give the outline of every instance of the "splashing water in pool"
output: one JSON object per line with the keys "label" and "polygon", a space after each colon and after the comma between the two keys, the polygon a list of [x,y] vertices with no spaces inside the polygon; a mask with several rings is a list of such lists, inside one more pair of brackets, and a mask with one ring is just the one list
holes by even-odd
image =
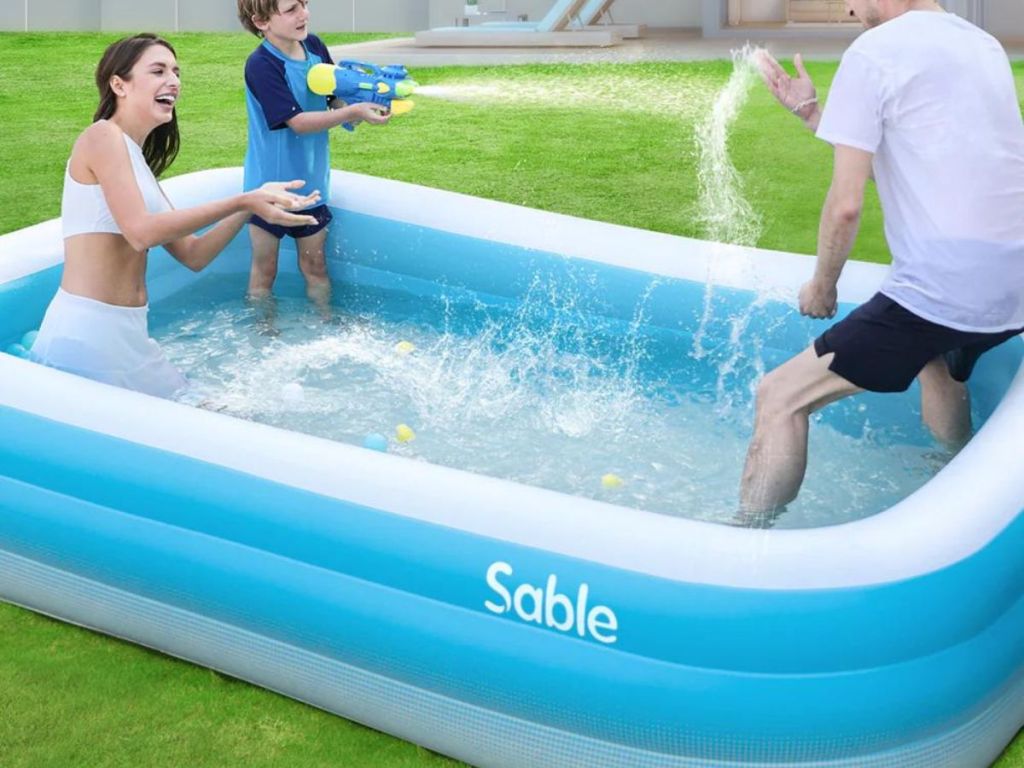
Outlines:
{"label": "splashing water in pool", "polygon": [[[743,182],[729,156],[728,143],[730,130],[747,100],[751,89],[757,79],[757,62],[763,49],[748,45],[732,52],[733,71],[726,85],[719,91],[709,112],[697,127],[695,137],[698,153],[697,181],[699,190],[697,217],[704,230],[705,237],[710,241],[755,247],[763,229],[762,219],[743,194]],[[694,334],[691,354],[699,360],[708,353],[704,347],[708,324],[711,320],[714,288],[714,273],[718,260],[713,250],[706,280],[702,314]],[[722,398],[732,398],[725,390],[726,383],[735,370],[740,358],[735,353],[718,368],[718,390]],[[764,300],[753,302],[743,313],[732,318],[733,335],[737,337],[749,324],[753,314]],[[763,373],[763,363],[758,355],[755,359],[755,368]]]}
{"label": "splashing water in pool", "polygon": [[728,148],[729,133],[757,78],[756,59],[762,50],[749,45],[732,52],[733,71],[728,82],[717,95],[708,114],[697,126],[695,139],[698,151],[698,215],[708,240],[750,246],[756,245],[762,230],[762,220],[743,195],[741,177],[729,157]]}
{"label": "splashing water in pool", "polygon": [[[751,417],[749,394],[759,371],[740,360],[749,345],[743,327],[734,323],[714,328],[720,351],[701,362],[679,355],[688,343],[684,333],[651,327],[647,321],[647,305],[666,285],[654,279],[628,318],[617,320],[596,316],[578,300],[584,289],[537,278],[522,301],[513,306],[497,306],[449,293],[428,299],[391,290],[339,286],[338,303],[345,308],[337,324],[326,324],[299,298],[280,298],[274,336],[266,333],[265,320],[239,299],[227,300],[232,279],[212,277],[203,282],[217,298],[204,310],[158,307],[159,339],[173,361],[182,367],[216,407],[235,416],[361,446],[369,435],[391,435],[386,446],[390,453],[652,511],[720,522],[732,519]],[[816,421],[812,426],[814,468],[801,496],[780,525],[797,527],[838,522],[875,513],[922,485],[935,471],[916,435],[893,437],[870,429],[866,412],[859,433]],[[408,425],[416,440],[395,439],[396,425]]]}

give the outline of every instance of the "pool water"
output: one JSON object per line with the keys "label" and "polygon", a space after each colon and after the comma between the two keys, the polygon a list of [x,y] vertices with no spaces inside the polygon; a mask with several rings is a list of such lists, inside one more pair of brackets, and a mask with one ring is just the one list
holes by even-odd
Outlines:
{"label": "pool water", "polygon": [[[244,275],[209,274],[188,290],[154,305],[150,331],[190,379],[204,404],[238,417],[359,446],[371,432],[387,436],[389,453],[663,514],[720,522],[732,521],[753,414],[752,393],[758,377],[792,353],[766,345],[767,333],[752,330],[795,314],[788,307],[760,299],[729,317],[703,324],[700,336],[648,325],[642,296],[629,323],[594,312],[573,286],[536,275],[523,300],[512,302],[439,285],[434,293],[338,283],[329,319],[306,301],[298,275],[281,274],[273,302],[253,306],[243,299]],[[885,397],[860,396],[826,410],[811,422],[809,471],[802,491],[777,527],[815,527],[874,515],[921,487],[948,459],[919,425],[916,394]],[[403,443],[395,437],[398,424],[409,425],[416,439]],[[613,488],[601,479],[612,473],[622,480]],[[655,278],[645,296],[660,290]],[[410,353],[399,348],[400,341],[414,345]]]}

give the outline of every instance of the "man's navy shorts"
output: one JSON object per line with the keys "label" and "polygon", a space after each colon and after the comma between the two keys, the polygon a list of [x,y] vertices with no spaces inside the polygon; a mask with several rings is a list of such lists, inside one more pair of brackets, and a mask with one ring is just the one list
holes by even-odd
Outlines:
{"label": "man's navy shorts", "polygon": [[286,235],[297,239],[309,237],[321,231],[329,224],[333,217],[327,205],[321,205],[314,208],[296,213],[312,216],[317,219],[317,224],[301,225],[288,227],[269,223],[254,214],[250,219],[250,223],[255,225],[266,231],[278,239],[282,239]]}
{"label": "man's navy shorts", "polygon": [[969,332],[952,329],[920,318],[880,292],[814,340],[814,347],[818,357],[835,352],[829,369],[856,386],[874,392],[904,392],[928,362],[940,356],[944,358],[952,378],[965,383],[982,354],[1024,331],[1020,329],[991,333]]}

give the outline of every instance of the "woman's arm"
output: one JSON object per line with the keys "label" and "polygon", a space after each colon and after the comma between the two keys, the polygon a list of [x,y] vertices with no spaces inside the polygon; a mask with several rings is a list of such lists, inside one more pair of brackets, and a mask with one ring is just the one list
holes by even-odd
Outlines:
{"label": "woman's arm", "polygon": [[241,229],[251,216],[247,211],[232,214],[218,222],[216,226],[200,236],[190,235],[164,244],[165,249],[178,261],[196,273],[206,267],[227,245]]}
{"label": "woman's arm", "polygon": [[[224,218],[215,226],[201,236],[189,235],[163,245],[167,251],[178,261],[193,271],[198,272],[207,266],[231,241],[249,219],[250,214],[247,210]],[[264,185],[263,191],[271,190],[282,191],[303,186],[304,182],[297,180],[286,184],[275,182]],[[303,198],[305,208],[319,201],[319,192],[314,193]]]}
{"label": "woman's arm", "polygon": [[316,223],[313,217],[290,213],[285,208],[304,208],[310,204],[306,199],[278,189],[261,189],[184,209],[151,214],[146,208],[142,194],[137,184],[120,128],[108,121],[99,121],[86,130],[76,144],[75,150],[101,187],[114,219],[126,240],[138,252],[183,238],[206,226],[237,213],[256,214],[269,221],[289,226]]}

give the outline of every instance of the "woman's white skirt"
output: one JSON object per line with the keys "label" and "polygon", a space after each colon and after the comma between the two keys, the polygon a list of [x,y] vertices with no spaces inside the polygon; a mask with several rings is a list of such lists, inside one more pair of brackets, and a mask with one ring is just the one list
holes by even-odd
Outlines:
{"label": "woman's white skirt", "polygon": [[113,385],[165,398],[169,398],[188,386],[187,380],[166,358],[159,346],[148,334],[148,306],[134,307],[117,306],[69,293],[59,288],[47,310],[29,356],[37,362],[71,373]]}

